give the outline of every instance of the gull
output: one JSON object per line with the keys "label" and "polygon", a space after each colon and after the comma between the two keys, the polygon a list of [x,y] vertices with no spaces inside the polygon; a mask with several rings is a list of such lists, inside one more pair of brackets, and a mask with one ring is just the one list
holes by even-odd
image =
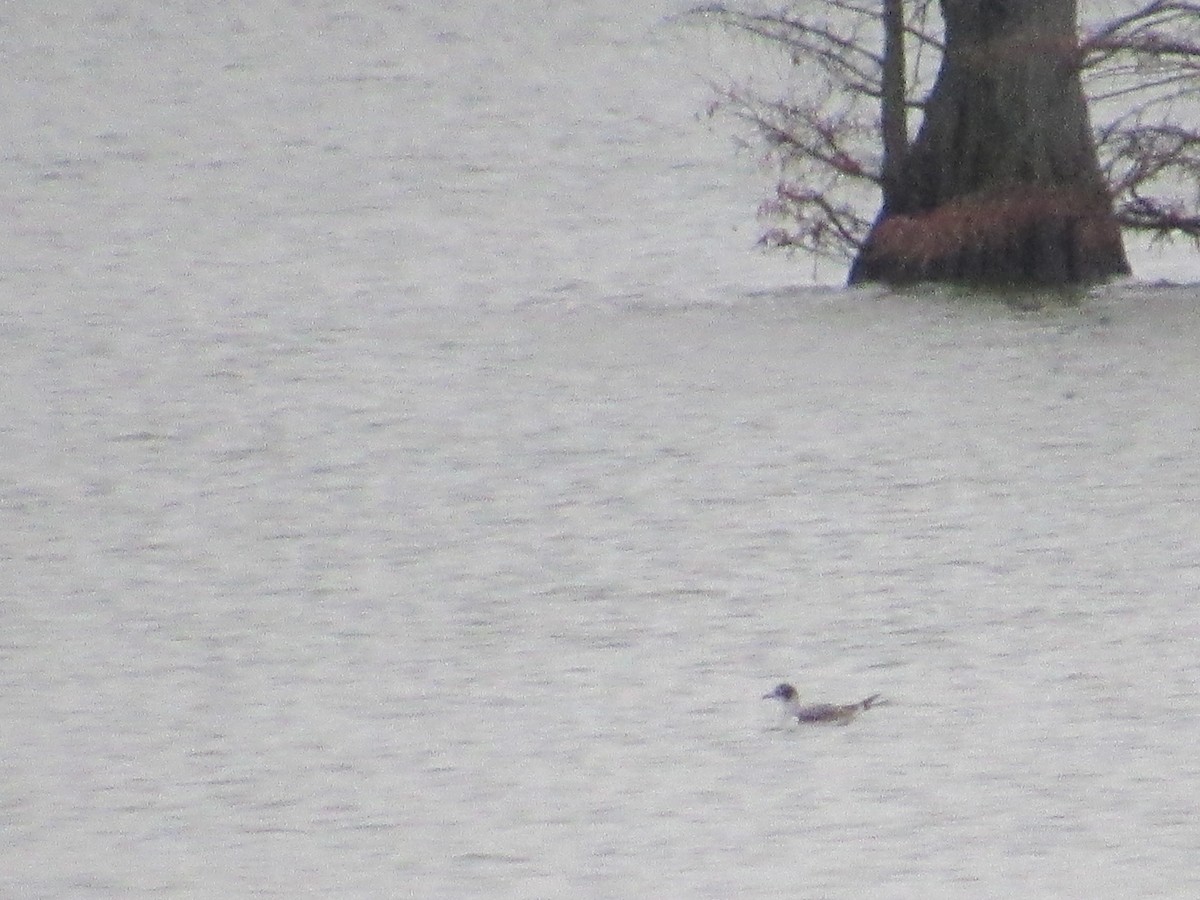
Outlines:
{"label": "gull", "polygon": [[874,694],[859,702],[845,705],[839,705],[826,703],[804,704],[800,702],[797,691],[791,684],[781,683],[771,692],[764,695],[762,699],[775,699],[781,703],[789,719],[793,718],[800,723],[827,723],[845,725],[854,719],[860,712],[885,703],[880,694]]}

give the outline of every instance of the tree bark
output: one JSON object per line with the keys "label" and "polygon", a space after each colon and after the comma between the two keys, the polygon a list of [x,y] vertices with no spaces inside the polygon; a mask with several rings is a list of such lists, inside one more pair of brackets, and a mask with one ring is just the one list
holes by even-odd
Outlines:
{"label": "tree bark", "polygon": [[904,36],[904,0],[883,0],[882,14],[884,38],[884,48],[881,72],[881,127],[883,154],[881,171],[883,210],[894,206],[893,194],[902,183],[902,165],[907,153],[909,138],[908,132]]}
{"label": "tree bark", "polygon": [[946,51],[917,137],[896,169],[896,181],[887,186],[886,201],[851,269],[849,283],[947,281],[1004,286],[1052,286],[1091,282],[1130,271],[1099,165],[1079,75],[1075,0],[940,0],[946,28]]}

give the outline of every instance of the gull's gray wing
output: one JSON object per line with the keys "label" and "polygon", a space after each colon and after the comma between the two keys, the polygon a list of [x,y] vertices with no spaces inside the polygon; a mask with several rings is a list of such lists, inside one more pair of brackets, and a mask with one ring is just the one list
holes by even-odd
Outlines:
{"label": "gull's gray wing", "polygon": [[796,711],[796,717],[799,722],[834,722],[843,720],[855,712],[857,708],[824,703],[803,706]]}

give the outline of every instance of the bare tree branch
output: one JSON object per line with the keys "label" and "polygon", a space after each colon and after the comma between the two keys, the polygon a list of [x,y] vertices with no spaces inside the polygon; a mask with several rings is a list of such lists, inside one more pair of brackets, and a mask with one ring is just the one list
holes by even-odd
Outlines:
{"label": "bare tree branch", "polygon": [[857,252],[870,225],[851,204],[836,203],[823,193],[782,182],[778,187],[775,199],[764,203],[759,213],[770,218],[786,219],[791,224],[791,229],[775,228],[765,233],[759,243],[764,246],[799,249],[825,256],[835,255],[849,257]]}

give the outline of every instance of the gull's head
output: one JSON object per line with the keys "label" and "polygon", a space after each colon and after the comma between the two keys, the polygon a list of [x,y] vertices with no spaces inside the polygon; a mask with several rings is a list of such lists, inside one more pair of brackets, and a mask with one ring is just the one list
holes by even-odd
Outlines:
{"label": "gull's head", "polygon": [[795,700],[798,695],[796,689],[791,685],[787,683],[781,683],[771,692],[764,695],[762,699],[777,699],[784,702],[790,702]]}

